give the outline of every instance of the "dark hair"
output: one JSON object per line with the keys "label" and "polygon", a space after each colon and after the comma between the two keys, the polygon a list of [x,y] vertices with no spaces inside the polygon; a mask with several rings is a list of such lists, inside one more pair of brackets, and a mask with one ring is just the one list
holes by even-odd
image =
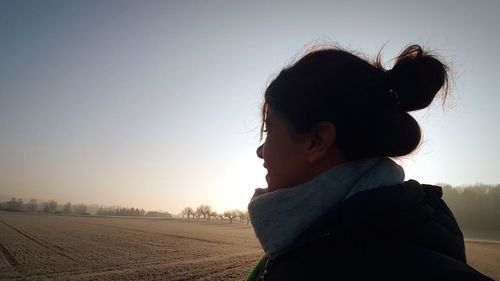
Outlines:
{"label": "dark hair", "polygon": [[268,107],[289,122],[298,133],[310,132],[320,121],[330,121],[336,126],[337,132],[336,143],[339,149],[352,159],[371,157],[395,157],[407,155],[417,148],[421,139],[421,130],[416,120],[406,112],[422,109],[429,105],[443,85],[443,102],[447,95],[448,84],[447,67],[438,59],[424,50],[418,45],[411,45],[403,50],[397,58],[392,70],[385,70],[381,63],[380,52],[373,63],[340,48],[330,48],[315,50],[308,53],[291,65],[284,68],[266,89],[263,109],[263,127]]}

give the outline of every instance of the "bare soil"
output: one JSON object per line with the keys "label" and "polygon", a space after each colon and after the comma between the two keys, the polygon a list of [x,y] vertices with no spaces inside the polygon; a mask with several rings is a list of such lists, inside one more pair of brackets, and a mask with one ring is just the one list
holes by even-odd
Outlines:
{"label": "bare soil", "polygon": [[466,239],[466,252],[468,263],[477,270],[486,275],[496,280],[500,280],[500,241],[471,240]]}
{"label": "bare soil", "polygon": [[[60,216],[29,214],[0,213],[0,280],[132,280],[137,281],[160,280],[245,280],[249,272],[264,253],[255,237],[251,226],[238,222],[232,224],[202,221],[165,219]],[[500,244],[486,241],[466,241],[468,259],[470,264],[483,273],[500,280]]]}

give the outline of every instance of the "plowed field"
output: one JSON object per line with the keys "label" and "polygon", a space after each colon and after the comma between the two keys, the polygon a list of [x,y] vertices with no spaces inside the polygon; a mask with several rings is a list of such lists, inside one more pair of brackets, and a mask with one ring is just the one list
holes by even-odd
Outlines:
{"label": "plowed field", "polygon": [[[243,223],[224,223],[162,219],[88,217],[0,213],[0,280],[126,280],[143,281],[150,280],[245,280],[249,271],[263,254],[259,244],[254,235],[252,228]],[[469,262],[476,268],[484,273],[500,280],[500,244],[468,241],[467,246]]]}

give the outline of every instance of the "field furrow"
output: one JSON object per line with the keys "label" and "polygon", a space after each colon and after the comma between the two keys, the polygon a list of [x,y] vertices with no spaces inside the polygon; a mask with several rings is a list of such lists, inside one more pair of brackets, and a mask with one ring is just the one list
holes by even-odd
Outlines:
{"label": "field furrow", "polygon": [[0,219],[0,223],[2,223],[11,228],[23,236],[37,244],[45,248],[50,251],[52,251],[56,254],[69,259],[75,261],[75,258],[72,257],[67,253],[58,249],[54,246],[35,238],[31,235],[30,234],[15,227]]}
{"label": "field furrow", "polygon": [[7,248],[2,240],[2,237],[0,237],[0,252],[2,256],[2,257],[0,260],[0,266],[1,268],[6,267],[3,265],[8,265],[12,267],[16,267],[19,263],[18,261],[10,250]]}
{"label": "field furrow", "polygon": [[200,242],[220,244],[233,244],[231,243],[221,241],[217,241],[206,239],[194,237],[180,235],[163,233],[148,231],[141,230],[133,228],[122,227],[110,225],[100,224],[90,223],[86,222],[82,222],[83,224],[87,224],[109,228],[111,228],[121,230],[131,231],[140,233],[155,234],[156,234],[172,238],[186,239]]}
{"label": "field furrow", "polygon": [[[131,263],[125,266],[101,268],[93,271],[89,270],[72,271],[62,272],[58,274],[54,273],[44,275],[40,274],[27,276],[30,279],[63,280],[156,280],[161,277],[167,280],[182,280],[183,278],[190,277],[184,280],[197,280],[197,278],[218,274],[222,271],[234,269],[242,273],[247,274],[248,266],[249,262],[254,262],[263,254],[259,251],[254,250],[249,252],[217,257],[205,257],[193,260],[188,260],[175,262],[171,262],[167,260],[161,260],[146,262]],[[145,275],[154,279],[144,279]]]}
{"label": "field furrow", "polygon": [[[30,214],[0,213],[0,280],[19,281],[23,280],[78,281],[91,280],[114,281],[145,281],[162,280],[185,281],[220,280],[245,280],[247,275],[264,253],[261,248],[251,227],[243,223],[226,224],[204,221],[184,220],[65,216]],[[467,242],[468,259],[474,267],[495,278],[500,277],[500,244]]]}

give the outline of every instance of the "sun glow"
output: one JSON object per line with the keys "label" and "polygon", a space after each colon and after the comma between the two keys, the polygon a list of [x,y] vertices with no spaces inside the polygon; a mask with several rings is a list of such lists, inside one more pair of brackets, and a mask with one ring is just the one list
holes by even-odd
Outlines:
{"label": "sun glow", "polygon": [[256,188],[268,186],[265,180],[266,170],[262,167],[263,160],[257,158],[254,151],[250,153],[245,153],[235,161],[233,166],[229,168],[227,172],[221,180],[218,206],[222,211],[224,210],[238,208],[236,209],[246,210],[248,204]]}

